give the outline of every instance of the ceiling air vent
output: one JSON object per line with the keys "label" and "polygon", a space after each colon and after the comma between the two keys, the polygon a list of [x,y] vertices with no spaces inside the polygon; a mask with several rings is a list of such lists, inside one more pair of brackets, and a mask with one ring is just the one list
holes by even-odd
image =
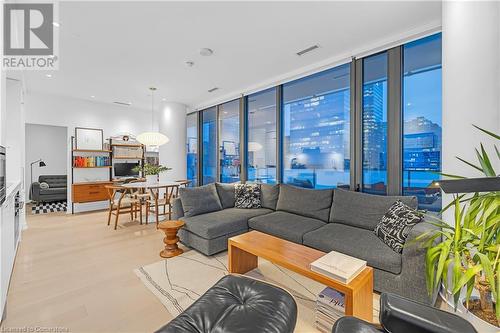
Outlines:
{"label": "ceiling air vent", "polygon": [[218,87],[216,87],[209,89],[208,92],[211,93],[219,89]]}
{"label": "ceiling air vent", "polygon": [[129,106],[133,103],[129,102],[125,102],[115,101],[112,103],[124,106]]}
{"label": "ceiling air vent", "polygon": [[315,45],[311,46],[296,53],[299,56],[301,56],[314,50],[319,48],[319,45]]}

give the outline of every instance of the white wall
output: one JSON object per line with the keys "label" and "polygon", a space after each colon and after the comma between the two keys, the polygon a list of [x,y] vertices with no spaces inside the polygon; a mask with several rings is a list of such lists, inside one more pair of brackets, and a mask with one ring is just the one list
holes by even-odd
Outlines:
{"label": "white wall", "polygon": [[[443,6],[443,57],[442,61],[443,69],[443,141],[442,146],[443,172],[473,177],[481,174],[459,161],[454,156],[459,156],[467,160],[477,162],[474,150],[482,141],[494,157],[495,155],[491,139],[472,127],[472,123],[496,133],[500,132],[500,2],[452,2],[444,1]],[[494,158],[497,170],[500,170],[498,159]],[[451,221],[451,212],[443,217]],[[445,196],[445,204],[450,201],[450,196]]]}
{"label": "white wall", "polygon": [[[30,172],[30,164],[35,161],[41,158],[45,163],[46,167],[39,167],[37,162],[33,166],[33,173],[32,177],[33,181],[38,181],[39,175],[68,175],[67,146],[67,138],[68,132],[67,127],[31,124],[26,124],[25,139],[26,144],[25,161],[26,159],[25,173],[27,188],[31,185]],[[29,191],[26,191],[26,201],[29,197]]]}
{"label": "white wall", "polygon": [[164,175],[162,175],[162,179],[169,180],[186,179],[186,106],[183,104],[171,102],[167,102],[161,104],[159,118],[159,130],[169,138],[170,142],[160,147],[160,164],[173,168]]}

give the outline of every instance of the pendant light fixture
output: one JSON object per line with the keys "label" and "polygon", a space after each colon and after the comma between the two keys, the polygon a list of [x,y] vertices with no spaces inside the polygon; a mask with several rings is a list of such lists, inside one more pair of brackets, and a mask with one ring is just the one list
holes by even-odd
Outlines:
{"label": "pendant light fixture", "polygon": [[154,87],[150,87],[152,103],[152,119],[151,132],[143,132],[137,136],[137,140],[141,143],[147,146],[160,146],[169,142],[169,138],[163,134],[158,132],[154,132],[154,93],[157,89]]}

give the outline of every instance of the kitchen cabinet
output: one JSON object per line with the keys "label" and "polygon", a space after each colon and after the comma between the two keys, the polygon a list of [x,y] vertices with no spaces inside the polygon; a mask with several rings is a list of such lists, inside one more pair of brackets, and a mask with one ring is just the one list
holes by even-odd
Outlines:
{"label": "kitchen cabinet", "polygon": [[10,280],[12,274],[15,258],[20,237],[20,223],[19,218],[23,211],[18,209],[19,207],[20,196],[19,185],[13,185],[8,188],[6,199],[0,209],[0,287],[1,291],[0,296],[0,310],[2,315],[5,311],[5,307]]}

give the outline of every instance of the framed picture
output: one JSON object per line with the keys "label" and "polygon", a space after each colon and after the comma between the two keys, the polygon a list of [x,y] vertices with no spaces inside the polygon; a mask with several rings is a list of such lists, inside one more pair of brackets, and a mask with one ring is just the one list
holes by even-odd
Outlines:
{"label": "framed picture", "polygon": [[103,130],[101,129],[86,128],[76,127],[75,129],[75,133],[76,149],[99,150],[103,150],[103,140],[104,142],[103,134]]}

